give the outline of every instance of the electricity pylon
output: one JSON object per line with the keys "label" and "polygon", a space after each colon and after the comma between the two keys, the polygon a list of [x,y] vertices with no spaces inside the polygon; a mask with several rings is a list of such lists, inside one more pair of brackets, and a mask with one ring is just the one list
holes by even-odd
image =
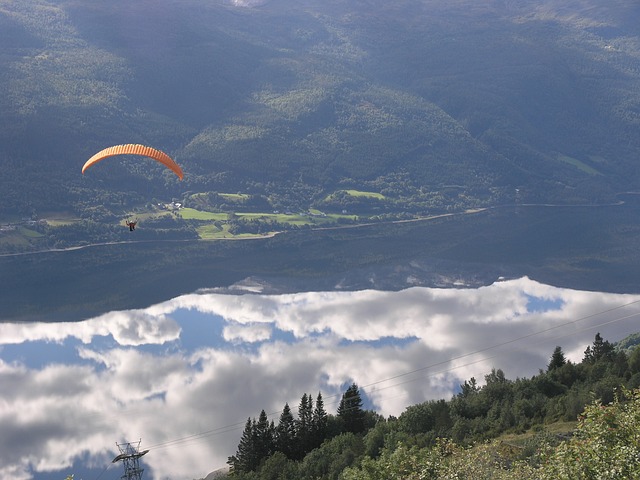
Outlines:
{"label": "electricity pylon", "polygon": [[150,451],[149,450],[139,451],[141,440],[139,440],[136,445],[130,443],[116,444],[120,452],[120,454],[113,459],[112,464],[122,460],[124,467],[124,473],[121,478],[124,480],[141,480],[143,471],[145,469],[140,468],[139,461],[140,457],[141,457]]}

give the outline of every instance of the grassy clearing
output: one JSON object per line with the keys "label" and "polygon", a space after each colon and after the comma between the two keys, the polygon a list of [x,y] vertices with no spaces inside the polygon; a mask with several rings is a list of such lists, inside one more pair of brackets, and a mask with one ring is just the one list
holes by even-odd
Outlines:
{"label": "grassy clearing", "polygon": [[22,235],[28,238],[33,239],[40,238],[44,236],[44,235],[38,232],[28,228],[20,226],[17,231]]}
{"label": "grassy clearing", "polygon": [[223,193],[219,193],[218,195],[228,200],[239,202],[245,201],[249,198],[249,194],[237,194]]}
{"label": "grassy clearing", "polygon": [[[51,226],[59,226],[68,225],[80,222],[82,220],[70,212],[60,211],[40,211],[37,218]],[[30,218],[26,218],[16,215],[10,215],[0,218],[0,224],[21,224],[26,222]]]}
{"label": "grassy clearing", "polygon": [[350,196],[362,198],[367,198],[379,200],[385,200],[386,198],[385,196],[379,193],[375,192],[363,191],[351,189],[345,190],[339,190],[329,195],[325,198],[325,201],[331,201],[335,197],[340,194],[346,194]]}
{"label": "grassy clearing", "polygon": [[24,226],[17,226],[14,230],[4,231],[0,232],[0,251],[19,251],[28,250],[39,244],[40,246],[41,239],[45,238],[45,235]]}
{"label": "grassy clearing", "polygon": [[228,218],[228,214],[224,213],[219,213],[207,212],[198,210],[191,208],[183,208],[178,211],[178,215],[180,215],[183,219],[188,220],[216,221],[226,221]]}
{"label": "grassy clearing", "polygon": [[45,220],[48,225],[52,227],[57,227],[69,225],[80,222],[82,220],[80,219],[47,219]]}
{"label": "grassy clearing", "polygon": [[204,240],[209,240],[227,238],[232,238],[233,236],[229,231],[229,226],[225,224],[220,226],[213,224],[208,224],[198,227],[196,230],[200,238]]}
{"label": "grassy clearing", "polygon": [[374,199],[384,200],[385,196],[379,193],[375,192],[371,192],[355,190],[349,189],[351,190],[345,190],[346,193],[352,196],[357,197],[376,198]]}
{"label": "grassy clearing", "polygon": [[597,155],[588,155],[589,159],[593,162],[600,164],[606,164],[610,162],[604,157]]}
{"label": "grassy clearing", "polygon": [[196,200],[202,198],[206,199],[211,193],[215,193],[219,196],[231,201],[241,202],[246,200],[250,198],[250,194],[236,193],[230,193],[208,192],[201,192],[197,193],[190,194],[190,199]]}
{"label": "grassy clearing", "polygon": [[[239,212],[232,214],[220,212],[215,213],[191,208],[182,208],[178,210],[168,211],[130,212],[126,219],[136,219],[141,222],[151,218],[156,218],[164,216],[175,215],[185,220],[194,220],[201,223],[195,228],[199,237],[204,240],[250,238],[257,238],[274,233],[278,230],[283,230],[282,225],[287,225],[300,227],[307,226],[323,226],[334,225],[342,220],[357,221],[358,217],[354,215],[326,214],[316,211],[301,214],[283,213],[249,212]],[[280,224],[280,228],[274,226],[274,230],[267,233],[257,234],[234,234],[229,231],[229,218],[230,214],[241,220],[263,222],[267,224]],[[233,196],[237,199],[241,199],[244,195],[238,194],[227,194]],[[121,219],[121,225],[125,225],[125,219]]]}
{"label": "grassy clearing", "polygon": [[249,220],[258,220],[278,222],[284,224],[301,226],[308,225],[324,225],[337,223],[339,219],[345,219],[353,221],[358,219],[357,215],[334,214],[321,215],[313,216],[305,214],[280,214],[258,213],[237,213],[237,217],[242,217]]}
{"label": "grassy clearing", "polygon": [[338,214],[330,214],[325,217],[325,221],[320,220],[320,221],[316,223],[335,223],[340,219],[352,221],[356,222],[359,218],[359,216],[358,215]]}
{"label": "grassy clearing", "polygon": [[214,224],[209,224],[198,227],[196,230],[201,240],[237,239],[248,238],[260,238],[277,232],[271,232],[264,234],[233,234],[229,232],[229,226],[225,224],[218,226]]}
{"label": "grassy clearing", "polygon": [[8,249],[12,247],[17,248],[23,248],[27,247],[31,244],[28,239],[17,231],[7,233],[3,233],[0,237],[0,245],[4,249]]}
{"label": "grassy clearing", "polygon": [[129,212],[119,223],[124,226],[126,225],[126,221],[131,220],[136,220],[139,222],[143,222],[149,219],[170,216],[173,214],[169,211],[150,211],[148,212]]}
{"label": "grassy clearing", "polygon": [[559,154],[557,159],[561,161],[569,164],[590,175],[601,175],[601,173],[595,169],[579,160],[569,156],[565,155]]}
{"label": "grassy clearing", "polygon": [[[523,445],[528,440],[536,436],[539,431],[531,429],[523,433],[519,434],[511,433],[507,433],[500,435],[497,439],[502,442],[513,445]],[[545,425],[543,429],[548,433],[554,435],[565,435],[574,431],[578,421],[572,421],[570,422],[556,422],[551,424]]]}
{"label": "grassy clearing", "polygon": [[258,220],[275,222],[301,226],[311,224],[313,223],[308,216],[296,214],[281,214],[259,213],[237,213],[236,216],[249,220]]}
{"label": "grassy clearing", "polygon": [[47,211],[45,212],[40,212],[39,217],[45,221],[49,226],[56,227],[70,225],[77,223],[81,221],[81,219],[75,216],[73,213],[64,211]]}

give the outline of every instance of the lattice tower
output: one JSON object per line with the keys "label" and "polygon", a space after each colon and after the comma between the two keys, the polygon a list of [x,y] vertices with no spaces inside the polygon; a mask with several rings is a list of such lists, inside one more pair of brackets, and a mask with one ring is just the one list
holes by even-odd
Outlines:
{"label": "lattice tower", "polygon": [[113,459],[112,464],[121,461],[123,462],[124,469],[124,473],[121,478],[124,480],[142,480],[142,474],[144,469],[140,467],[139,459],[149,451],[149,450],[140,451],[140,447],[141,439],[136,444],[128,442],[129,443],[116,444],[120,452],[120,454]]}

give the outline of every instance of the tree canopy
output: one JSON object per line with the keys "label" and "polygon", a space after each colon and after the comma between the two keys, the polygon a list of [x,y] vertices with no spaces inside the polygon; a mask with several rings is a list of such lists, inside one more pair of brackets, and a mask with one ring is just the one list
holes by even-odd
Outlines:
{"label": "tree canopy", "polygon": [[[427,478],[472,478],[513,479],[535,478],[542,480],[584,478],[605,479],[640,478],[640,469],[636,460],[640,452],[637,433],[640,427],[640,347],[627,354],[602,338],[598,332],[580,364],[568,362],[559,346],[554,349],[546,370],[530,378],[507,379],[502,370],[494,368],[484,376],[485,384],[479,385],[475,378],[464,381],[458,394],[450,399],[431,400],[409,407],[397,418],[384,418],[372,411],[362,409],[362,399],[359,388],[354,381],[343,393],[335,415],[325,413],[321,392],[314,401],[310,395],[303,393],[295,419],[286,403],[275,428],[262,411],[257,419],[248,419],[235,456],[229,458],[233,477],[240,479],[309,480],[321,479],[350,480],[375,480]],[[516,444],[495,439],[504,434],[522,436],[523,440]],[[547,427],[554,424],[567,425],[561,434],[548,432]]]}

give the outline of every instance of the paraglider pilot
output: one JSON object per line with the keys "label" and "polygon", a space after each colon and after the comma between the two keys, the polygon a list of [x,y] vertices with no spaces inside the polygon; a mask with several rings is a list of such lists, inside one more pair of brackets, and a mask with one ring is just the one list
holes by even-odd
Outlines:
{"label": "paraglider pilot", "polygon": [[127,220],[125,223],[129,227],[130,231],[134,231],[137,223],[137,221],[131,222]]}

